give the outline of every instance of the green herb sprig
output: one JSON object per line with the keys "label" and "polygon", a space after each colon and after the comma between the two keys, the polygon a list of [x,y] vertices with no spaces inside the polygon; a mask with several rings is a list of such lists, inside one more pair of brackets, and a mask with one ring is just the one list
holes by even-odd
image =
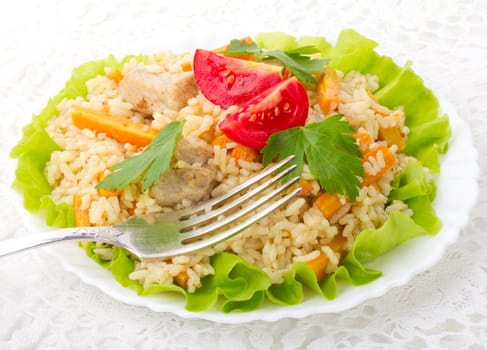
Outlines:
{"label": "green herb sprig", "polygon": [[352,135],[354,131],[350,124],[342,119],[344,115],[336,114],[320,122],[312,123],[302,127],[296,127],[277,132],[271,135],[262,151],[264,166],[275,160],[280,160],[290,155],[295,155],[295,161],[297,168],[286,177],[301,175],[304,163],[308,164],[311,174],[319,180],[321,187],[330,193],[337,193],[346,195],[352,201],[358,196],[359,190],[362,186],[358,176],[363,177],[364,173],[361,159],[362,155]]}
{"label": "green herb sprig", "polygon": [[274,50],[266,50],[260,47],[254,42],[249,43],[244,40],[232,39],[227,47],[226,51],[220,53],[224,55],[237,57],[240,56],[254,55],[257,60],[262,61],[273,59],[277,59],[299,80],[304,83],[313,84],[318,84],[312,73],[320,72],[324,71],[326,65],[329,59],[316,59],[311,57],[311,55],[320,53],[319,49],[313,46],[304,46],[284,51]]}
{"label": "green herb sprig", "polygon": [[101,182],[96,185],[96,189],[120,190],[135,182],[141,180],[142,184],[142,190],[145,191],[151,187],[160,177],[164,173],[170,169],[172,158],[184,124],[182,121],[174,121],[167,124],[164,128],[141,153],[126,159],[110,168],[113,172],[107,175]]}

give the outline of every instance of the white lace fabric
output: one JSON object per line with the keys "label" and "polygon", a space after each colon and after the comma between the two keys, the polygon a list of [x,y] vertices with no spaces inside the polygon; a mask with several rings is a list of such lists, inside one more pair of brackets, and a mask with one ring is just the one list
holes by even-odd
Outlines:
{"label": "white lace fabric", "polygon": [[72,2],[58,0],[34,1],[18,0],[3,4],[0,13],[0,207],[0,239],[23,235],[26,231],[21,207],[11,204],[17,201],[16,195],[10,188],[14,175],[15,162],[9,158],[9,151],[19,139],[21,127],[29,123],[32,114],[40,111],[47,101],[61,89],[73,68],[84,62],[105,57],[111,53],[118,57],[131,53],[147,53],[162,50],[165,36],[201,36],[203,32],[223,36],[239,37],[259,32],[280,30],[299,35],[323,35],[333,40],[342,28],[353,28],[379,43],[378,52],[394,57],[398,63],[413,61],[413,68],[423,77],[430,88],[455,105],[460,115],[471,127],[481,169],[479,198],[468,224],[440,261],[405,285],[393,289],[381,297],[369,300],[354,308],[335,314],[315,315],[300,319],[285,319],[270,323],[259,321],[235,325],[181,318],[170,313],[157,313],[146,308],[123,304],[64,270],[57,259],[39,249],[0,259],[0,349],[336,349],[484,349],[487,345],[487,206],[486,176],[487,164],[487,3],[483,0],[367,1],[210,1],[183,0],[176,2],[148,1],[101,1],[87,0]]}

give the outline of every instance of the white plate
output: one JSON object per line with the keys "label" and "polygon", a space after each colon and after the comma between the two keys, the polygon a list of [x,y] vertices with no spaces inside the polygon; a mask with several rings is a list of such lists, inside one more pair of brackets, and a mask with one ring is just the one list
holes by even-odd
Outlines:
{"label": "white plate", "polygon": [[95,286],[111,297],[127,304],[144,306],[158,312],[170,312],[185,318],[199,318],[224,323],[238,323],[258,320],[273,321],[285,318],[300,318],[314,314],[338,312],[354,307],[368,299],[384,295],[391,288],[406,284],[413,277],[429,268],[441,258],[447,246],[454,242],[469,219],[469,213],[476,201],[478,193],[477,179],[479,172],[476,150],[473,145],[471,133],[467,125],[457,114],[453,105],[445,101],[441,101],[442,110],[449,115],[453,133],[448,152],[442,159],[441,175],[437,181],[437,197],[434,203],[434,207],[443,224],[442,230],[436,236],[422,236],[409,241],[385,254],[367,266],[378,269],[384,274],[372,283],[357,287],[349,286],[342,290],[333,301],[329,301],[319,296],[308,296],[302,304],[291,306],[278,306],[267,302],[262,308],[252,312],[225,314],[216,309],[195,313],[184,310],[184,298],[178,294],[170,294],[166,293],[155,296],[138,296],[133,290],[124,288],[115,281],[109,271],[102,268],[86,256],[83,250],[73,243],[68,242],[49,247],[47,251],[59,259],[64,268],[80,277],[85,283]]}

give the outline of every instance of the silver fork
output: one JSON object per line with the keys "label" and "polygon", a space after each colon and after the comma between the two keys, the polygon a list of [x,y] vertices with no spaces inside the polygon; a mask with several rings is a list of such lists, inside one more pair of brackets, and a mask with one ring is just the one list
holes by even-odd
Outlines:
{"label": "silver fork", "polygon": [[[142,259],[165,258],[187,253],[217,244],[233,236],[285,204],[293,198],[302,190],[298,187],[274,201],[280,194],[298,181],[300,177],[295,177],[264,194],[263,192],[295,169],[296,164],[285,168],[295,157],[290,156],[277,163],[264,169],[245,182],[221,196],[190,208],[165,214],[151,214],[140,217],[134,217],[122,224],[113,226],[81,227],[62,229],[0,241],[0,257],[39,246],[57,242],[72,240],[102,242],[122,247]],[[248,201],[251,202],[238,209],[238,207]],[[259,209],[255,214],[248,216],[251,212]],[[212,223],[201,224],[213,219]],[[261,208],[266,203],[271,204]],[[240,195],[232,200],[228,199]],[[249,190],[254,185],[258,186]]]}

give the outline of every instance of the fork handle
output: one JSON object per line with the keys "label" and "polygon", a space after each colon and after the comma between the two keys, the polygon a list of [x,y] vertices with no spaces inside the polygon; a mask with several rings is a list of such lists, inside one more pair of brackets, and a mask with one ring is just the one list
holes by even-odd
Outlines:
{"label": "fork handle", "polygon": [[72,228],[62,229],[34,234],[27,235],[22,237],[8,239],[0,241],[0,257],[23,251],[32,248],[53,243],[72,240],[80,240],[97,241],[109,243],[113,243],[113,238],[121,232],[113,227],[79,227],[77,228]]}

